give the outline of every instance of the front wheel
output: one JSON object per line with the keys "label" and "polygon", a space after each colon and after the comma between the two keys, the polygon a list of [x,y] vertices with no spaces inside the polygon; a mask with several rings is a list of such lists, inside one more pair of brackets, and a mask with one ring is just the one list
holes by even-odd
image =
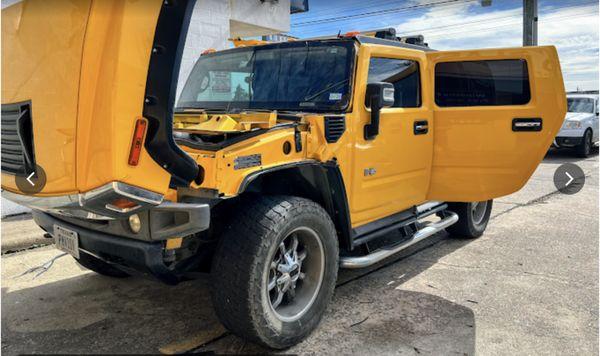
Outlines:
{"label": "front wheel", "polygon": [[479,237],[484,233],[490,218],[493,200],[487,200],[489,201],[461,203],[448,203],[448,210],[456,213],[459,217],[458,222],[446,229],[452,237],[469,238],[475,238]]}
{"label": "front wheel", "polygon": [[213,304],[217,315],[227,329],[241,337],[271,348],[280,349],[289,347],[301,341],[316,328],[333,294],[338,270],[338,244],[335,228],[326,211],[313,201],[295,197],[257,197],[236,213],[225,230],[216,253],[211,271]]}
{"label": "front wheel", "polygon": [[592,140],[592,132],[589,128],[588,130],[586,130],[583,136],[580,144],[576,147],[576,151],[578,156],[583,158],[587,158],[590,155],[593,143]]}

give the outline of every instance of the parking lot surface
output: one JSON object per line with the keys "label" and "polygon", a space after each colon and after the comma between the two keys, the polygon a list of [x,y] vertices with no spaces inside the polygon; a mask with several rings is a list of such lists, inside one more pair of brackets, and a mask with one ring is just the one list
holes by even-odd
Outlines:
{"label": "parking lot surface", "polygon": [[[522,191],[495,201],[491,220],[485,235],[475,240],[458,240],[439,234],[409,251],[366,271],[341,271],[338,287],[321,325],[308,339],[285,352],[301,354],[482,354],[598,354],[598,154],[584,160],[572,158],[568,151],[551,151]],[[213,351],[217,353],[263,353],[267,351],[227,333],[217,320],[212,310],[206,278],[171,287],[143,279],[110,279],[83,270],[68,256],[57,259],[49,271],[35,278],[33,274],[18,276],[28,269],[42,264],[61,253],[50,245],[2,255],[2,352],[8,355],[27,353],[170,353]],[[556,168],[566,162],[577,163],[586,173],[586,184],[579,193],[569,196],[557,192],[552,180]],[[2,228],[37,240],[44,234],[27,218],[3,221]]]}

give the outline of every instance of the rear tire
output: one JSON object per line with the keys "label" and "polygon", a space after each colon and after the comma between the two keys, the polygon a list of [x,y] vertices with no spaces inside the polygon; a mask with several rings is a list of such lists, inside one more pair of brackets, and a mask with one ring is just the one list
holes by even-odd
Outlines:
{"label": "rear tire", "polygon": [[576,148],[576,152],[578,156],[582,158],[586,158],[590,155],[592,147],[592,131],[589,129],[587,129],[584,134],[581,142]]}
{"label": "rear tire", "polygon": [[445,230],[453,237],[464,238],[468,238],[470,239],[479,237],[484,233],[490,218],[493,203],[493,199],[488,201],[463,203],[448,203],[448,210],[456,213],[459,217],[459,221]]}
{"label": "rear tire", "polygon": [[92,256],[85,253],[81,253],[80,258],[76,260],[79,264],[85,268],[93,271],[99,274],[110,277],[117,278],[125,278],[130,276],[129,274],[97,258]]}
{"label": "rear tire", "polygon": [[318,325],[333,294],[338,270],[338,242],[335,228],[327,212],[316,203],[302,198],[282,196],[266,197],[257,197],[237,211],[221,237],[213,262],[211,273],[212,285],[212,301],[217,315],[226,328],[238,336],[270,348],[279,349],[290,347],[307,337]]}

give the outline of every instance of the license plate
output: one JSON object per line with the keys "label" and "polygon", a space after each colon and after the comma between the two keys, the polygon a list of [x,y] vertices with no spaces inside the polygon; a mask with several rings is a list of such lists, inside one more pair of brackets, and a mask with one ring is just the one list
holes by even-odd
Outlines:
{"label": "license plate", "polygon": [[57,225],[54,225],[54,239],[55,245],[58,249],[68,253],[78,259],[79,257],[79,253],[78,236],[77,232],[73,231]]}

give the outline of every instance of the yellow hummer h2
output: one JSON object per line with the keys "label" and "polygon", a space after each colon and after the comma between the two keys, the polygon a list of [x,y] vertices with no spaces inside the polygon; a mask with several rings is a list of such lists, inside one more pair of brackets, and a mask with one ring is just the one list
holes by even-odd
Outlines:
{"label": "yellow hummer h2", "polygon": [[[240,47],[200,56],[175,104],[180,58],[194,1],[59,0],[50,2],[28,0],[2,10],[2,196],[32,208],[35,221],[54,237],[57,246],[73,255],[82,266],[113,278],[145,273],[171,285],[194,276],[197,271],[210,271],[214,306],[221,321],[232,332],[272,348],[285,348],[303,339],[316,327],[333,293],[338,269],[367,267],[445,228],[453,235],[470,238],[480,236],[486,227],[494,198],[517,191],[525,184],[549,147],[565,116],[566,101],[558,57],[554,47],[445,51],[433,51],[425,46],[403,43],[390,31],[367,37],[358,35]],[[381,242],[396,230],[395,241]]]}

